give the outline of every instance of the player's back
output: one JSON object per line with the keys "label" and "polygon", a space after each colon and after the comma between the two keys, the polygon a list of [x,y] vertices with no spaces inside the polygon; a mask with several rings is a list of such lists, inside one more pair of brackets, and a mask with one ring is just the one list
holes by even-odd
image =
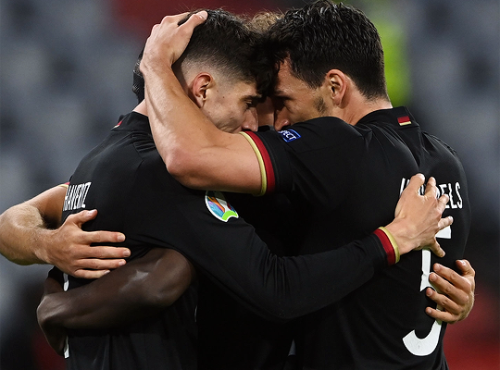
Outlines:
{"label": "player's back", "polygon": [[[425,307],[434,305],[425,295],[425,288],[429,286],[428,275],[434,262],[454,267],[454,261],[462,257],[468,234],[470,219],[466,179],[461,165],[453,151],[440,141],[422,132],[406,111],[399,108],[375,112],[361,120],[356,127],[327,128],[323,136],[339,134],[334,140],[345,146],[326,161],[322,161],[314,171],[323,172],[323,185],[333,180],[338,182],[331,191],[324,185],[322,191],[311,192],[304,197],[306,201],[302,202],[297,194],[298,213],[303,215],[303,253],[319,252],[317,247],[329,240],[338,246],[369,233],[392,220],[398,197],[411,176],[418,172],[435,177],[440,191],[450,195],[450,201],[444,214],[454,216],[454,224],[439,235],[439,241],[447,253],[444,258],[438,259],[427,250],[413,252],[402,257],[399,263],[384,270],[364,285],[335,304],[302,319],[300,333],[296,340],[303,369],[447,369],[442,340],[446,325],[437,322],[425,314]],[[297,155],[326,156],[329,151],[326,147],[315,154],[305,150]],[[334,171],[337,178],[328,179],[326,173]],[[328,165],[334,161],[344,161],[343,165],[336,164]]]}
{"label": "player's back", "polygon": [[[154,145],[147,118],[135,112],[126,116],[120,125],[114,128],[105,140],[88,154],[81,162],[71,178],[63,211],[63,219],[83,209],[97,209],[99,213],[96,219],[84,225],[85,231],[102,230],[122,231],[126,236],[126,240],[122,245],[131,249],[131,259],[140,257],[154,247],[169,247],[161,241],[161,235],[175,222],[175,207],[170,217],[155,217],[155,211],[177,197],[188,191],[175,181],[168,173]],[[69,357],[67,361],[68,369],[75,370],[100,369],[104,370],[149,369],[196,369],[196,355],[195,351],[196,331],[194,320],[194,312],[196,304],[196,289],[191,287],[174,304],[159,314],[150,316],[119,328],[96,330],[69,330]],[[88,284],[89,280],[68,277],[69,289]]]}

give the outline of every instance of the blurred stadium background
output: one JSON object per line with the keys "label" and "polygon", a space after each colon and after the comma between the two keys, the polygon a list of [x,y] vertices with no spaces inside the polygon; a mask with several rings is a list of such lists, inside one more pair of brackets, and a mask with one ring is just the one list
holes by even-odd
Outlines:
{"label": "blurred stadium background", "polygon": [[[104,136],[122,113],[127,113],[136,102],[131,90],[132,68],[152,26],[168,14],[174,14],[200,7],[222,7],[233,12],[252,14],[260,10],[275,10],[304,5],[305,0],[255,0],[251,2],[212,0],[0,0],[0,212],[57,184],[67,181],[80,158]],[[467,320],[449,327],[445,347],[451,370],[500,369],[499,311],[500,143],[500,6],[499,0],[478,0],[463,2],[448,0],[352,0],[347,2],[364,10],[380,30],[385,48],[389,90],[394,105],[408,105],[425,129],[443,139],[458,151],[467,172],[473,211],[473,225],[466,253],[477,273],[476,306]],[[61,360],[48,349],[36,323],[35,311],[48,266],[19,267],[0,257],[0,369],[55,370],[64,368]]]}

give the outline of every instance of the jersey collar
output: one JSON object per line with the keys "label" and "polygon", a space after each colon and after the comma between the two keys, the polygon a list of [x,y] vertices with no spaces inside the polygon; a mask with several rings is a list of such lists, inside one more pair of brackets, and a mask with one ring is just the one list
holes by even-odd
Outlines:
{"label": "jersey collar", "polygon": [[130,130],[146,132],[146,133],[151,134],[151,130],[148,117],[144,115],[133,111],[128,114],[122,117],[120,121],[113,129],[119,130],[123,130],[130,131]]}

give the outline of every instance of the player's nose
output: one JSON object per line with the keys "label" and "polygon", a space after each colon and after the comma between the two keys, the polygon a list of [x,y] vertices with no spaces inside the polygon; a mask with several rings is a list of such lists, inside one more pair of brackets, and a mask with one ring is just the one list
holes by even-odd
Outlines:
{"label": "player's nose", "polygon": [[255,109],[251,109],[251,110],[247,112],[245,119],[242,125],[242,130],[251,131],[257,131],[258,127],[258,117],[257,112]]}
{"label": "player's nose", "polygon": [[290,121],[287,116],[282,112],[284,111],[275,111],[274,120],[274,127],[276,131],[280,131],[285,128],[285,127],[290,126]]}

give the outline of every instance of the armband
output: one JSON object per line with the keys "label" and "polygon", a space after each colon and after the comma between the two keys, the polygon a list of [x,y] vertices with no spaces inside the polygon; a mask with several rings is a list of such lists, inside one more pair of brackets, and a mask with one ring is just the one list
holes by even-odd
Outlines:
{"label": "armband", "polygon": [[387,259],[389,266],[399,262],[400,256],[399,248],[391,233],[384,227],[380,227],[374,231],[375,235],[379,238],[387,255]]}

